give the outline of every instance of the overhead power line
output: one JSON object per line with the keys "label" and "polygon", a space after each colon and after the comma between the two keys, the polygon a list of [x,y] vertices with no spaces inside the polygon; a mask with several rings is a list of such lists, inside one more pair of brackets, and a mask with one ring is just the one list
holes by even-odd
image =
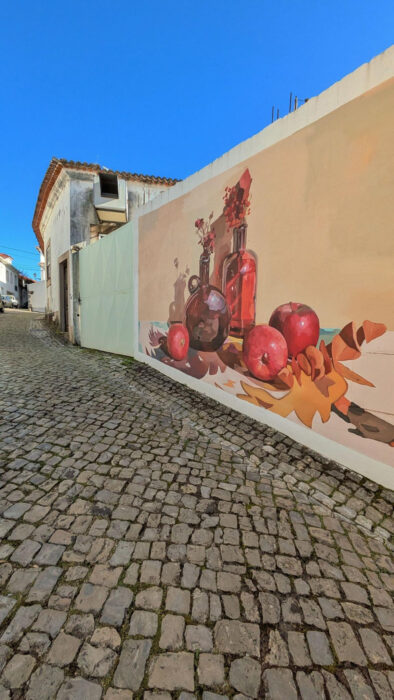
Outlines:
{"label": "overhead power line", "polygon": [[38,252],[36,253],[32,253],[31,251],[27,251],[22,249],[14,248],[9,246],[3,245],[1,242],[0,244],[0,248],[5,250],[9,250],[16,251],[22,253],[23,253],[36,257],[38,256]]}

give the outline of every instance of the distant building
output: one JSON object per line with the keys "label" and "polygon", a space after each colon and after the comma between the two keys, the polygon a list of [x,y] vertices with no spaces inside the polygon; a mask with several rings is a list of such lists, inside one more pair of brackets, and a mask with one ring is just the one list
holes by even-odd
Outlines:
{"label": "distant building", "polygon": [[13,266],[13,258],[7,254],[3,253],[0,253],[0,294],[5,295],[14,295],[16,299],[20,304],[19,293],[19,285],[18,280],[20,272]]}
{"label": "distant building", "polygon": [[61,330],[68,333],[70,340],[79,343],[78,249],[95,241],[102,236],[107,235],[130,219],[135,209],[175,183],[173,179],[109,170],[98,165],[52,158],[40,188],[33,219],[33,229],[37,238],[40,252],[45,256],[46,312],[51,319],[59,324]]}

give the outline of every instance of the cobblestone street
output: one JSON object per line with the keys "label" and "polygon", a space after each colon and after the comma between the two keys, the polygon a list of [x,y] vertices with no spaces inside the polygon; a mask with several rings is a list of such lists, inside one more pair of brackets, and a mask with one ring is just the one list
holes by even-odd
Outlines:
{"label": "cobblestone street", "polygon": [[8,311],[0,316],[0,582],[0,699],[167,700],[218,700],[256,698],[286,699],[388,700],[394,697],[394,633],[392,533],[394,493],[339,467],[274,431],[195,393],[136,362],[64,345],[49,334],[36,314]]}

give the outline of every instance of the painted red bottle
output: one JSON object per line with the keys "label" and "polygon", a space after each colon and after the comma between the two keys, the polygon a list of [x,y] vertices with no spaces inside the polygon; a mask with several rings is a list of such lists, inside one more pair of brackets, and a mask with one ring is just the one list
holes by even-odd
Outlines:
{"label": "painted red bottle", "polygon": [[210,253],[205,249],[200,257],[199,268],[199,276],[194,275],[189,279],[188,286],[191,295],[185,305],[185,324],[189,333],[190,341],[190,347],[202,351],[217,351],[227,338],[229,331],[230,313],[224,296],[221,291],[209,283]]}
{"label": "painted red bottle", "polygon": [[255,325],[255,304],[257,275],[256,274],[257,267],[256,258],[253,252],[246,250],[247,224],[244,223],[233,229],[233,252],[226,257],[223,266],[223,280],[222,289],[231,314],[230,329],[230,335],[237,337],[244,337],[248,330]]}

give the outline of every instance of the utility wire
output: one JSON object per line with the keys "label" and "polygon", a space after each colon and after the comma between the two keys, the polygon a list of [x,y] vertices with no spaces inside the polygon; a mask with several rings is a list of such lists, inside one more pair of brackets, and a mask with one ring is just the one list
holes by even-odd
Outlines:
{"label": "utility wire", "polygon": [[31,251],[27,251],[22,249],[14,248],[9,246],[3,245],[1,242],[0,244],[0,248],[7,250],[11,250],[23,253],[36,257],[38,256],[38,253],[32,253]]}

